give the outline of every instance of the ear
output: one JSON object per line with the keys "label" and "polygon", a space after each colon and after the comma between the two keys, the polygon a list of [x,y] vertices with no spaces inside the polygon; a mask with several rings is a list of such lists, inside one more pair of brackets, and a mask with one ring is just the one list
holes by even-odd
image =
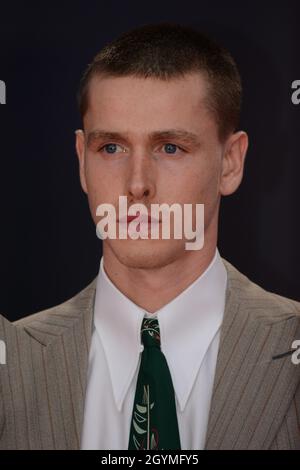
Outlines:
{"label": "ear", "polygon": [[87,188],[85,174],[85,138],[83,130],[79,129],[75,131],[76,138],[76,142],[75,142],[77,157],[78,155],[79,164],[80,180],[83,191],[87,194]]}
{"label": "ear", "polygon": [[225,146],[225,150],[222,161],[222,171],[220,181],[220,192],[223,196],[232,194],[236,191],[242,181],[245,159],[248,146],[248,135],[243,131],[239,131],[230,135]]}

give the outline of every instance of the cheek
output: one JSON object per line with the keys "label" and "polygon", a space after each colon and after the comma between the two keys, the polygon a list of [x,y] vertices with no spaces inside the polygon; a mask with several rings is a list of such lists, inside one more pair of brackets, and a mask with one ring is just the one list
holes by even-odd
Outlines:
{"label": "cheek", "polygon": [[193,202],[197,202],[204,203],[209,201],[213,195],[216,195],[216,190],[218,183],[217,173],[215,168],[204,167],[202,168],[195,168],[181,179],[177,187],[178,188],[177,193],[181,193],[184,199],[188,199]]}
{"label": "cheek", "polygon": [[87,158],[85,171],[87,188],[88,192],[89,198],[93,200],[102,200],[104,196],[109,197],[109,192],[114,185],[114,181],[109,172],[106,171],[106,170],[99,160],[97,160],[93,155]]}
{"label": "cheek", "polygon": [[118,206],[118,199],[119,195],[123,194],[121,190],[120,172],[115,168],[111,168],[109,169],[98,160],[91,158],[87,161],[86,170],[86,175],[87,193],[89,206],[92,217],[95,223],[99,221],[101,217],[96,215],[97,207],[101,204],[112,204],[116,209]]}
{"label": "cheek", "polygon": [[86,181],[88,202],[91,214],[95,223],[98,218],[96,215],[96,210],[99,204],[107,201],[103,201],[103,198],[106,193],[105,189],[103,186],[103,182],[104,178],[102,172],[100,172],[98,167],[89,160],[86,162],[85,173],[85,177]]}

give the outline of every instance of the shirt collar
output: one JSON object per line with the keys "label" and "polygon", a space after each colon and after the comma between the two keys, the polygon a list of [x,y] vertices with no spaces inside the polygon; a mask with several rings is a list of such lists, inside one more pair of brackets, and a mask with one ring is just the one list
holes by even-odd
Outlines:
{"label": "shirt collar", "polygon": [[[199,277],[174,299],[156,312],[149,315],[158,317],[160,327],[161,349],[167,360],[171,375],[175,392],[182,412],[183,411],[208,347],[218,331],[221,325],[223,317],[227,279],[227,272],[217,248],[215,255],[209,266]],[[139,355],[142,350],[140,335],[141,325],[144,317],[150,314],[138,306],[122,293],[112,282],[108,277],[104,269],[104,261],[102,256],[97,282],[94,312],[94,321],[96,330],[100,337],[105,353],[110,373],[115,401],[119,412],[122,407],[123,401],[138,365]]]}

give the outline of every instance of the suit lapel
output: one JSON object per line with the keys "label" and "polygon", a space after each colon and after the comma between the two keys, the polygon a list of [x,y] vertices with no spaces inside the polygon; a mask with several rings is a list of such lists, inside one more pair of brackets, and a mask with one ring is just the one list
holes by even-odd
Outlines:
{"label": "suit lapel", "polygon": [[292,364],[291,356],[287,355],[274,360],[273,357],[291,349],[293,340],[300,337],[299,320],[289,303],[285,316],[281,313],[283,309],[279,302],[274,302],[274,296],[252,283],[229,263],[223,260],[228,272],[228,280],[224,318],[221,330],[221,335],[207,432],[206,449],[267,449],[272,442],[295,392],[299,379],[299,368]]}
{"label": "suit lapel", "polygon": [[38,367],[43,370],[42,374],[47,385],[47,401],[49,413],[45,418],[41,411],[41,419],[50,419],[54,443],[54,448],[80,449],[80,443],[84,409],[84,403],[87,380],[88,360],[93,324],[93,313],[96,285],[96,277],[87,287],[67,302],[43,312],[40,317],[38,313],[35,319],[25,319],[23,325],[24,329],[30,337],[44,346],[43,361]]}

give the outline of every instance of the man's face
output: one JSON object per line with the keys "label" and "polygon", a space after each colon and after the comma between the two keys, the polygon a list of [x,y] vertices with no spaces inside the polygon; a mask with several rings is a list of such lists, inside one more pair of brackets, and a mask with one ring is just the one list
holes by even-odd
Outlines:
{"label": "man's face", "polygon": [[[218,140],[218,129],[213,115],[208,111],[205,101],[207,94],[207,85],[200,73],[193,73],[182,78],[165,81],[150,78],[124,77],[94,77],[89,84],[89,105],[84,120],[84,133],[77,133],[77,152],[80,160],[81,184],[88,197],[91,214],[96,224],[99,220],[96,211],[97,206],[103,203],[109,203],[114,206],[118,216],[119,196],[127,196],[128,207],[136,203],[142,203],[147,207],[150,215],[151,204],[173,203],[186,204],[204,203],[205,219],[205,229],[204,250],[206,244],[216,237],[224,145]],[[185,250],[186,239],[163,239],[159,239],[117,240],[108,239],[104,240],[104,250],[110,250],[119,261],[129,267],[147,268],[164,266],[181,256],[187,256],[189,252]]]}

